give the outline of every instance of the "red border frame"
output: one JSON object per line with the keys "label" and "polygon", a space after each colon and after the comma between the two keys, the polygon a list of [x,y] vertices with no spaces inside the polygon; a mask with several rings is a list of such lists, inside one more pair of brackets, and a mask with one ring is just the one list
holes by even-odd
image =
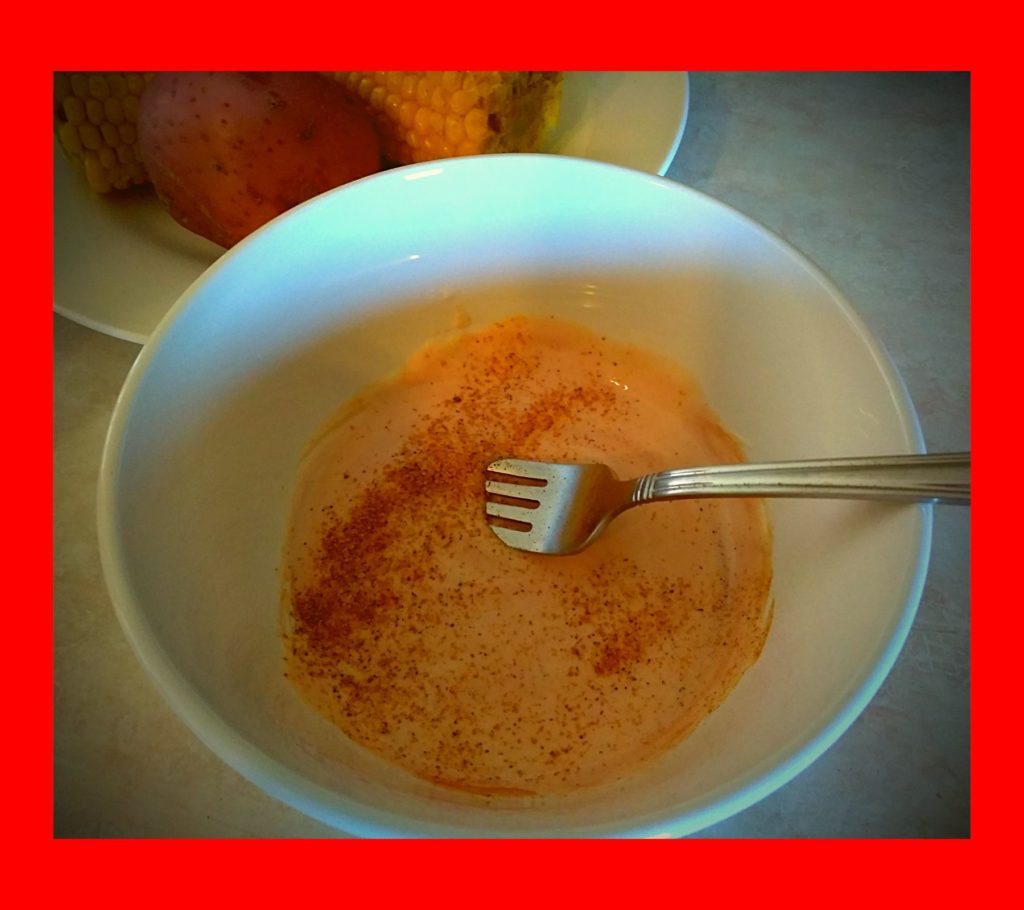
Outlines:
{"label": "red border frame", "polygon": [[[655,69],[951,69],[972,71],[972,247],[973,344],[984,351],[973,384],[974,443],[980,442],[972,536],[985,525],[985,416],[992,413],[995,389],[1011,389],[991,339],[1015,336],[1018,307],[1012,295],[996,296],[998,265],[1009,261],[1014,226],[1006,224],[1019,167],[1006,131],[1017,119],[1012,99],[1010,28],[932,4],[863,4],[824,15],[822,4],[758,6],[748,13],[731,6],[612,9],[574,1],[497,9],[458,3],[396,7],[394,3],[355,15],[303,5],[301,17],[188,3],[175,5],[172,12],[126,10],[123,26],[110,12],[88,29],[49,7],[44,16],[22,11],[11,21],[9,35],[46,35],[47,48],[28,61],[29,87],[13,86],[31,137],[27,171],[17,139],[8,139],[8,218],[18,255],[8,263],[9,276],[25,283],[12,292],[8,312],[21,357],[4,359],[13,410],[14,439],[31,439],[30,459],[8,443],[8,488],[26,501],[14,504],[16,572],[26,584],[9,605],[8,637],[20,661],[7,670],[7,691],[19,693],[8,719],[8,796],[15,800],[6,827],[13,872],[38,863],[47,873],[29,880],[35,893],[110,904],[298,900],[323,895],[340,903],[360,896],[379,901],[499,906],[532,902],[631,906],[655,896],[687,903],[695,897],[733,904],[776,894],[787,903],[959,903],[981,885],[1006,878],[1001,846],[1020,801],[1009,766],[1012,734],[990,749],[984,729],[1017,713],[1009,654],[1021,622],[1012,596],[992,611],[972,610],[973,719],[972,838],[939,842],[525,842],[109,842],[55,841],[52,836],[52,605],[37,593],[52,571],[52,151],[48,105],[52,70],[81,68],[319,68],[396,68],[460,65],[464,68]],[[999,537],[986,534],[973,567],[972,597],[991,583],[983,570],[1002,555]],[[990,332],[992,308],[1003,300],[999,332]]]}

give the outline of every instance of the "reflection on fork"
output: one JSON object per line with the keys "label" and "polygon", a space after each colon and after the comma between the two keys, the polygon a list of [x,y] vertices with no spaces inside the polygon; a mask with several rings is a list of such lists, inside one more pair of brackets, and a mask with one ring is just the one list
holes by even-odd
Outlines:
{"label": "reflection on fork", "polygon": [[670,470],[622,481],[604,464],[562,464],[506,458],[492,462],[485,470],[485,512],[492,531],[509,546],[529,552],[566,555],[578,552],[593,542],[616,515],[631,507],[660,500],[715,497],[762,497],[841,498],[959,504],[970,503],[970,453],[954,453],[825,459],[754,464],[731,464]]}

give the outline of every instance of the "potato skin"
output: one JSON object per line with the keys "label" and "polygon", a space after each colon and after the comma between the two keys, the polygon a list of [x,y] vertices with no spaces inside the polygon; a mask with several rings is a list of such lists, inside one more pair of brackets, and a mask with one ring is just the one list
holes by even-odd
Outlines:
{"label": "potato skin", "polygon": [[178,223],[224,247],[230,247],[272,218],[317,194],[381,169],[380,143],[369,115],[351,103],[340,86],[326,75],[309,72],[239,73],[235,72],[158,73],[143,92],[138,116],[138,136],[143,163],[160,199]]}

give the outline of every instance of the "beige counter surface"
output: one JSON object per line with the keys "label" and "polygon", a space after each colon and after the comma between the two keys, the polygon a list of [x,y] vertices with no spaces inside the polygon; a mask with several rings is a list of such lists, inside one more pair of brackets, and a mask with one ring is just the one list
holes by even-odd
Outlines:
{"label": "beige counter surface", "polygon": [[[916,405],[929,451],[970,449],[969,78],[961,74],[692,73],[689,123],[668,177],[718,198],[778,233],[823,269],[853,303],[894,360]],[[97,544],[95,501],[102,442],[120,387],[140,348],[54,315],[54,832],[57,837],[330,837],[339,833],[266,795],[214,756],[172,713],[140,666],[120,630],[102,577]],[[964,837],[970,833],[969,716],[970,509],[936,507],[930,569],[914,628],[890,676],[859,720],[817,762],[769,798],[698,835],[705,837]]]}

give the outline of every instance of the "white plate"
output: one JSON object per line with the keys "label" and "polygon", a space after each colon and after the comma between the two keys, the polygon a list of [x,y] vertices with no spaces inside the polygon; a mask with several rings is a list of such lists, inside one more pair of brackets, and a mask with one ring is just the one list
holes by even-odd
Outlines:
{"label": "white plate", "polygon": [[[125,340],[143,344],[169,308],[199,275],[223,253],[222,248],[178,226],[149,193],[124,198],[97,197],[54,145],[54,308],[58,313],[78,323]],[[561,118],[544,151],[607,162],[662,176],[671,164],[683,135],[689,106],[688,75],[677,72],[568,72],[565,79]]]}

